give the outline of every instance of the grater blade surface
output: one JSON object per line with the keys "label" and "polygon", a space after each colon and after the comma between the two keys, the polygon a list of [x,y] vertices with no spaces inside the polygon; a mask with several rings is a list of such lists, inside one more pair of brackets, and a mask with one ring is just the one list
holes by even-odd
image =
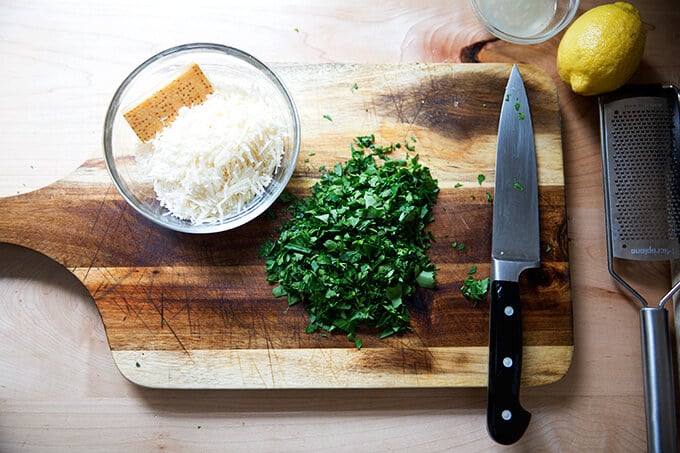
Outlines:
{"label": "grater blade surface", "polygon": [[646,261],[670,260],[680,258],[680,149],[680,128],[678,124],[678,100],[662,94],[635,96],[601,100],[601,118],[603,134],[603,168],[605,175],[605,199],[609,224],[613,257],[622,259]]}

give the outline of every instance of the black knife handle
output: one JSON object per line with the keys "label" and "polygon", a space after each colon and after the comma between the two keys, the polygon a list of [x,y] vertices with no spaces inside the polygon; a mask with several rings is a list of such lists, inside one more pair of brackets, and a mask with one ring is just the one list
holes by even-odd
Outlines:
{"label": "black knife handle", "polygon": [[487,428],[491,437],[500,444],[509,445],[520,439],[529,425],[531,414],[522,407],[519,401],[519,396],[522,362],[522,326],[518,283],[509,281],[493,281],[491,285],[488,389]]}

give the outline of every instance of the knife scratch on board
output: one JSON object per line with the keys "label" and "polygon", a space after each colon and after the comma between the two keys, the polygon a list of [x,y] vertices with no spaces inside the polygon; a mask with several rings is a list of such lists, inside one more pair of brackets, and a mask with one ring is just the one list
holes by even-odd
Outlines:
{"label": "knife scratch on board", "polygon": [[[140,314],[129,301],[125,294],[120,292],[120,283],[125,283],[135,271],[129,268],[124,275],[114,274],[110,268],[98,268],[99,273],[105,278],[105,281],[98,280],[97,288],[90,286],[90,281],[81,280],[90,294],[98,299],[105,300],[110,300],[112,304],[124,315],[123,320],[124,322],[130,314],[134,314],[147,330],[151,330]],[[136,289],[139,281],[133,285]],[[78,275],[78,271],[73,273]],[[86,272],[89,272],[89,267]]]}
{"label": "knife scratch on board", "polygon": [[[434,356],[417,330],[414,330],[414,336],[416,340],[419,340],[420,346],[416,346],[409,343],[406,349],[402,349],[402,352],[409,351],[416,354],[412,360],[412,367],[415,375],[423,374],[427,375],[432,374],[434,370],[441,370],[442,366],[438,362],[435,356]],[[406,367],[407,363],[407,359],[403,361],[403,366]]]}
{"label": "knife scratch on board", "polygon": [[105,204],[111,191],[113,190],[113,186],[109,185],[106,190],[103,198],[100,202],[97,207],[97,211],[91,227],[90,232],[94,232],[102,213]]}
{"label": "knife scratch on board", "polygon": [[404,120],[403,107],[404,107],[399,94],[394,92],[391,86],[388,86],[388,97],[394,107],[396,114],[397,118],[402,122],[407,122]]}
{"label": "knife scratch on board", "polygon": [[[97,242],[97,244],[82,281],[86,281],[92,268],[102,249],[102,246],[110,229],[111,223],[107,223],[101,236]],[[109,195],[113,189],[113,185],[109,185],[107,188],[103,198],[99,203],[97,208],[97,212],[89,233],[94,233],[96,228],[100,223],[99,221],[105,204],[107,203]],[[119,211],[118,219],[120,219],[127,208],[124,208]]]}
{"label": "knife scratch on board", "polygon": [[270,379],[272,387],[276,388],[276,381],[275,376],[276,376],[274,364],[275,359],[278,363],[278,358],[276,355],[276,345],[273,344],[271,335],[268,329],[266,318],[263,315],[262,320],[262,331],[265,341],[267,356],[267,365],[269,369],[270,375]]}
{"label": "knife scratch on board", "polygon": [[182,341],[179,336],[165,317],[164,315],[165,311],[165,295],[161,292],[160,299],[160,308],[154,303],[152,298],[149,298],[148,300],[160,316],[161,320],[161,328],[167,327],[170,332],[178,343],[180,347],[191,361],[195,363],[190,352],[186,347]]}
{"label": "knife scratch on board", "polygon": [[188,285],[183,285],[185,294],[184,299],[185,303],[183,309],[186,309],[186,314],[187,320],[189,327],[189,334],[197,334],[201,331],[197,324],[192,324],[191,309],[191,298],[189,294]]}
{"label": "knife scratch on board", "polygon": [[340,381],[335,371],[333,359],[333,351],[322,347],[319,347],[314,350],[312,354],[319,353],[322,357],[327,365],[327,368],[325,368],[332,378],[332,382],[339,383]]}

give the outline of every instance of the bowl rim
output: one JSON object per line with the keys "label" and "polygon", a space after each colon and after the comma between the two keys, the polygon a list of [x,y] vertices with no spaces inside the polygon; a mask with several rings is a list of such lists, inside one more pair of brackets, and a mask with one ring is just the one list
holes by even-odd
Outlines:
{"label": "bowl rim", "polygon": [[566,28],[572,21],[578,11],[580,0],[569,0],[570,8],[568,14],[564,16],[556,26],[548,31],[541,32],[531,37],[522,37],[510,34],[503,31],[496,27],[487,20],[480,9],[478,0],[468,0],[474,14],[481,25],[491,34],[498,38],[511,43],[520,44],[536,44],[544,42],[555,36]]}
{"label": "bowl rim", "polygon": [[[104,158],[108,172],[115,187],[128,204],[145,218],[160,226],[179,232],[197,234],[205,234],[222,232],[234,229],[247,223],[264,213],[278,198],[285,189],[294,172],[299,154],[301,141],[300,132],[300,117],[293,97],[281,78],[266,64],[249,53],[231,46],[221,44],[204,42],[194,42],[171,47],[155,54],[136,67],[123,81],[115,92],[110,102],[105,116],[103,138]],[[166,222],[139,206],[134,200],[130,192],[123,184],[115,164],[112,141],[114,120],[121,106],[121,100],[128,87],[139,74],[150,65],[164,58],[177,54],[190,52],[195,50],[212,51],[234,57],[253,66],[269,79],[280,93],[289,109],[293,120],[293,140],[292,149],[287,149],[285,153],[292,153],[292,164],[287,167],[283,167],[284,174],[272,193],[270,199],[267,203],[258,202],[251,211],[232,222],[193,224],[187,221],[183,221],[177,224]],[[259,200],[256,198],[249,203]]]}

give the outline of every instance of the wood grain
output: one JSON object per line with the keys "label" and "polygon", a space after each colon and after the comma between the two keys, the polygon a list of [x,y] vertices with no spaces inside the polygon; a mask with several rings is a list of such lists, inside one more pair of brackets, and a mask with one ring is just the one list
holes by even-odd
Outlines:
{"label": "wood grain", "polygon": [[[98,306],[115,362],[126,378],[145,386],[184,388],[253,388],[486,386],[488,305],[474,308],[459,292],[470,266],[477,265],[479,275],[489,274],[491,206],[485,193],[492,192],[497,122],[509,68],[508,64],[322,65],[276,65],[300,109],[303,133],[302,152],[289,190],[303,196],[320,175],[318,168],[348,159],[351,138],[375,132],[379,141],[401,141],[415,137],[422,162],[429,166],[442,188],[431,227],[435,240],[429,256],[439,267],[437,290],[421,290],[411,304],[413,333],[379,341],[369,329],[359,332],[365,346],[359,352],[341,335],[305,335],[307,317],[301,305],[288,308],[284,300],[275,299],[264,275],[264,262],[257,256],[264,240],[273,237],[281,217],[271,220],[266,215],[235,231],[220,234],[192,236],[158,228],[129,208],[112,186],[101,158],[88,161],[69,177],[36,192],[0,200],[0,241],[20,245],[44,253],[69,269],[86,286]],[[524,385],[546,384],[562,377],[570,365],[573,342],[560,119],[555,86],[545,73],[531,66],[522,66],[534,120],[539,171],[542,248],[543,267],[522,279],[525,355]],[[466,242],[465,251],[452,251],[451,241]],[[480,172],[488,177],[482,185],[476,181]]]}

